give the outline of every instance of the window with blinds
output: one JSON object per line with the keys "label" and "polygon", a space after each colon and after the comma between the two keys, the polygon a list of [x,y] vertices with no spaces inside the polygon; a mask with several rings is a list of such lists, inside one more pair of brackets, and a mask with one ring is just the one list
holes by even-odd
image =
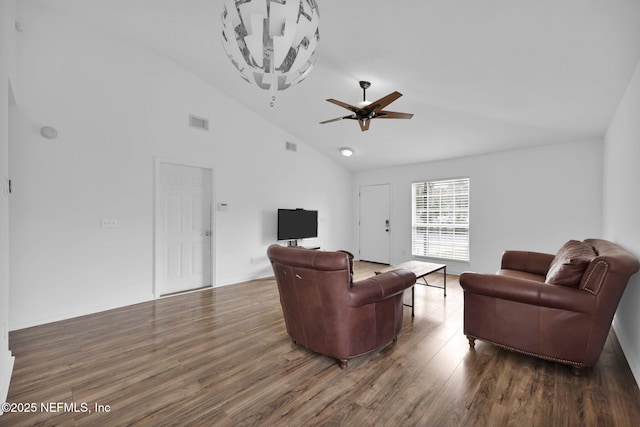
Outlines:
{"label": "window with blinds", "polygon": [[469,178],[451,179],[412,183],[412,255],[419,256],[464,261],[469,261],[469,196],[470,182]]}

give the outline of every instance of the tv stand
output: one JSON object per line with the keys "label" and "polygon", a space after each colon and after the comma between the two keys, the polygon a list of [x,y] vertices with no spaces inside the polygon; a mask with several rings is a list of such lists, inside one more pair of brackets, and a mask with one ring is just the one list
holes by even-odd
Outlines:
{"label": "tv stand", "polygon": [[304,249],[315,250],[319,250],[320,248],[320,246],[299,246],[298,243],[297,239],[293,239],[288,241],[286,246],[289,247],[298,247]]}

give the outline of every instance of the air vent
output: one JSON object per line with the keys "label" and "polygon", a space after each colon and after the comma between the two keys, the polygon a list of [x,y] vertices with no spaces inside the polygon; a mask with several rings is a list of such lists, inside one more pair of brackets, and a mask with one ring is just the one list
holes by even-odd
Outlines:
{"label": "air vent", "polygon": [[209,128],[209,121],[206,119],[198,117],[193,115],[189,115],[189,126],[193,128],[196,128],[204,130],[208,130]]}
{"label": "air vent", "polygon": [[296,144],[292,142],[286,141],[286,150],[294,152],[298,151],[297,150],[297,144]]}

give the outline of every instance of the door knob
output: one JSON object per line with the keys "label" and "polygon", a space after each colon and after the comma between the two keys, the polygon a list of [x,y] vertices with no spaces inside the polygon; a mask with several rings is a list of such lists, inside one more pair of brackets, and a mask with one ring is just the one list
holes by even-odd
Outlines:
{"label": "door knob", "polygon": [[207,237],[210,237],[212,234],[212,232],[210,231],[205,231],[204,235]]}

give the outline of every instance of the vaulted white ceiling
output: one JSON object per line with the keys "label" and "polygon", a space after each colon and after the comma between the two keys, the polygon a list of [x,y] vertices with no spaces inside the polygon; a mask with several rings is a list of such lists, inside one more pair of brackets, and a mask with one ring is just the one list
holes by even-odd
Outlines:
{"label": "vaulted white ceiling", "polygon": [[[602,138],[640,59],[640,0],[317,0],[320,12],[319,60],[308,78],[299,85],[278,93],[275,107],[269,107],[269,93],[243,81],[227,58],[221,44],[223,0],[33,0],[52,13],[63,13],[101,31],[107,31],[169,57],[252,110],[289,132],[297,142],[308,143],[353,171],[456,157],[537,145]],[[389,106],[389,110],[414,113],[412,120],[374,120],[368,132],[361,132],[356,122],[348,120],[322,125],[318,122],[350,113],[324,100],[331,97],[353,104],[362,99],[359,79],[372,82],[367,98],[376,99],[396,90],[405,95]],[[338,147],[352,146],[357,153],[347,160],[339,156]]]}

